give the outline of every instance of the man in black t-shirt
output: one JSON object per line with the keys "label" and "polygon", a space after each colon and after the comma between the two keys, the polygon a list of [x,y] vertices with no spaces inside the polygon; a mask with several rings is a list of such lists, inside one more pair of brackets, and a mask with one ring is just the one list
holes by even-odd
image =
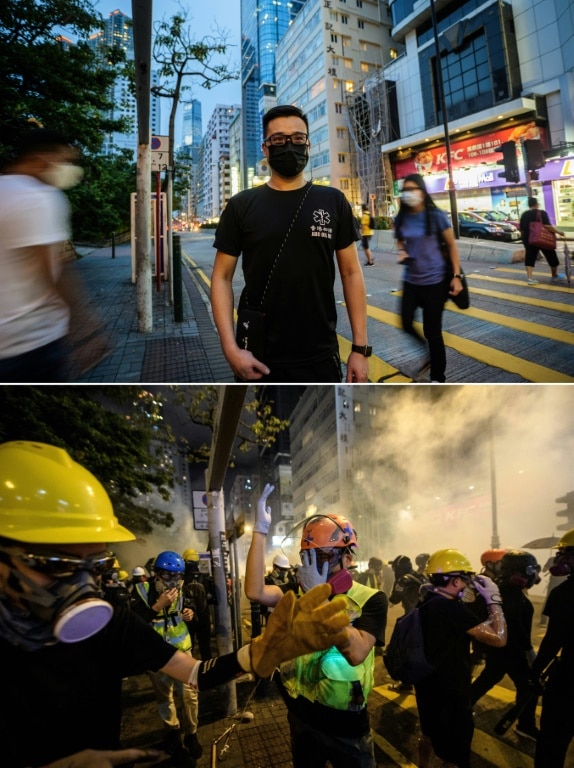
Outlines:
{"label": "man in black t-shirt", "polygon": [[[263,118],[264,141],[262,150],[271,168],[271,178],[267,184],[243,191],[231,198],[222,214],[213,245],[217,250],[212,277],[211,301],[223,351],[238,380],[248,381],[306,383],[336,383],[342,379],[336,330],[337,317],[334,290],[336,256],[352,333],[353,346],[347,364],[347,382],[366,382],[368,378],[368,358],[365,286],[356,248],[359,232],[349,203],[339,190],[306,182],[303,173],[309,158],[308,119],[297,107],[287,105],[272,108]],[[258,359],[247,349],[239,347],[233,327],[233,298],[232,280],[241,254],[245,284],[238,308],[262,311],[265,315],[263,359]]]}
{"label": "man in black t-shirt", "polygon": [[533,681],[537,687],[538,679],[550,663],[560,655],[548,672],[548,680],[543,692],[540,725],[540,734],[537,741],[534,764],[536,768],[563,768],[566,764],[566,758],[570,743],[574,737],[574,719],[570,708],[574,681],[574,528],[564,534],[558,544],[558,551],[549,572],[554,576],[567,576],[566,580],[555,587],[548,596],[543,612],[548,618],[548,627],[531,670]]}
{"label": "man in black t-shirt", "polygon": [[542,249],[529,243],[529,236],[530,224],[539,219],[545,227],[552,232],[564,237],[565,233],[557,229],[551,225],[547,212],[538,208],[538,202],[536,197],[528,197],[529,210],[523,213],[520,220],[520,229],[522,236],[522,240],[525,246],[525,265],[527,273],[527,281],[529,285],[534,285],[538,284],[538,280],[533,276],[533,270],[539,250],[541,250],[551,268],[552,282],[557,282],[565,279],[565,275],[558,272],[559,261],[555,249]]}
{"label": "man in black t-shirt", "polygon": [[[422,736],[419,747],[419,767],[426,768],[430,765],[433,751],[444,763],[462,768],[469,768],[474,726],[470,701],[471,676],[470,643],[471,638],[496,647],[503,647],[506,642],[506,625],[497,586],[487,576],[476,576],[467,557],[455,549],[445,549],[432,553],[424,570],[431,583],[422,587],[420,615],[427,661],[435,667],[430,674],[415,684],[416,698]],[[462,593],[472,584],[484,598],[488,607],[489,618],[483,622],[461,602]]]}
{"label": "man in black t-shirt", "polygon": [[[346,640],[348,620],[341,599],[325,602],[331,591],[326,585],[298,601],[295,616],[293,595],[288,595],[277,606],[264,635],[238,651],[201,662],[177,650],[130,610],[114,608],[101,598],[99,579],[112,565],[115,557],[107,548],[107,541],[128,542],[136,537],[115,518],[110,499],[98,480],[60,448],[35,442],[17,441],[0,445],[0,599],[0,673],[3,687],[0,699],[0,755],[2,764],[11,768],[38,768],[83,750],[113,750],[119,748],[122,678],[149,670],[160,671],[199,690],[218,685],[250,670],[267,678],[276,666],[310,647],[323,648]],[[87,763],[73,760],[78,767]]]}

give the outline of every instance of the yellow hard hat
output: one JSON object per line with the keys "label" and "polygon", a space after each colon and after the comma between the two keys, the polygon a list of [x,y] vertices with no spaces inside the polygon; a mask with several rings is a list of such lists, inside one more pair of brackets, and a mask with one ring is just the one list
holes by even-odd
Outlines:
{"label": "yellow hard hat", "polygon": [[555,548],[561,548],[574,547],[574,528],[564,533],[560,540],[555,546]]}
{"label": "yellow hard hat", "polygon": [[467,557],[456,549],[443,549],[435,552],[430,556],[424,570],[425,575],[457,573],[476,573]]}
{"label": "yellow hard hat", "polygon": [[183,552],[183,560],[187,562],[192,561],[199,561],[199,555],[197,551],[193,549],[189,548]]}
{"label": "yellow hard hat", "polygon": [[129,575],[127,571],[123,570],[120,570],[118,574],[118,577],[120,581],[124,581],[124,580],[128,579]]}
{"label": "yellow hard hat", "polygon": [[65,450],[51,445],[26,441],[14,441],[0,445],[0,536],[28,543],[64,544],[69,543],[101,543],[127,541],[135,539],[134,535],[120,524],[114,514],[111,502],[103,486],[89,471],[74,461]]}

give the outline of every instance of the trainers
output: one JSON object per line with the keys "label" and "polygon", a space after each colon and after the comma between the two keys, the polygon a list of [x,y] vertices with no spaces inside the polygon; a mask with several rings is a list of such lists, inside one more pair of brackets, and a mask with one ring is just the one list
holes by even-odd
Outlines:
{"label": "trainers", "polygon": [[200,758],[203,753],[203,749],[200,743],[198,738],[197,733],[189,733],[185,735],[183,740],[185,748],[187,749],[191,757],[196,760]]}
{"label": "trainers", "polygon": [[534,278],[532,278],[527,280],[527,284],[530,285],[535,285],[539,284],[539,281]]}
{"label": "trainers", "polygon": [[374,261],[372,262],[367,262],[363,265],[366,266],[373,266],[375,265]]}
{"label": "trainers", "polygon": [[531,740],[536,741],[539,735],[539,729],[535,726],[524,727],[520,726],[516,726],[515,731],[518,735]]}
{"label": "trainers", "polygon": [[554,282],[565,280],[565,274],[561,273],[551,277],[551,281]]}

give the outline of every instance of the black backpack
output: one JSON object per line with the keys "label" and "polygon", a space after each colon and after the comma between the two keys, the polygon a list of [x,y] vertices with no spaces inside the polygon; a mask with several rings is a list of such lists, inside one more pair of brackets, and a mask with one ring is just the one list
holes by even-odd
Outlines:
{"label": "black backpack", "polygon": [[424,639],[420,615],[421,605],[419,605],[397,620],[390,639],[383,656],[384,662],[388,672],[393,679],[408,684],[416,684],[426,677],[435,669],[427,660],[424,648]]}

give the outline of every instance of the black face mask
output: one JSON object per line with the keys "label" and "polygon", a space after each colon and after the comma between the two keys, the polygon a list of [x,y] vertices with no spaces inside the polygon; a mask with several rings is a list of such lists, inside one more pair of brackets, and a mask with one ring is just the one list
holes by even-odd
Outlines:
{"label": "black face mask", "polygon": [[282,146],[268,146],[269,155],[268,160],[272,169],[285,178],[291,178],[296,176],[303,171],[309,160],[309,153],[307,145],[294,145],[289,142]]}

